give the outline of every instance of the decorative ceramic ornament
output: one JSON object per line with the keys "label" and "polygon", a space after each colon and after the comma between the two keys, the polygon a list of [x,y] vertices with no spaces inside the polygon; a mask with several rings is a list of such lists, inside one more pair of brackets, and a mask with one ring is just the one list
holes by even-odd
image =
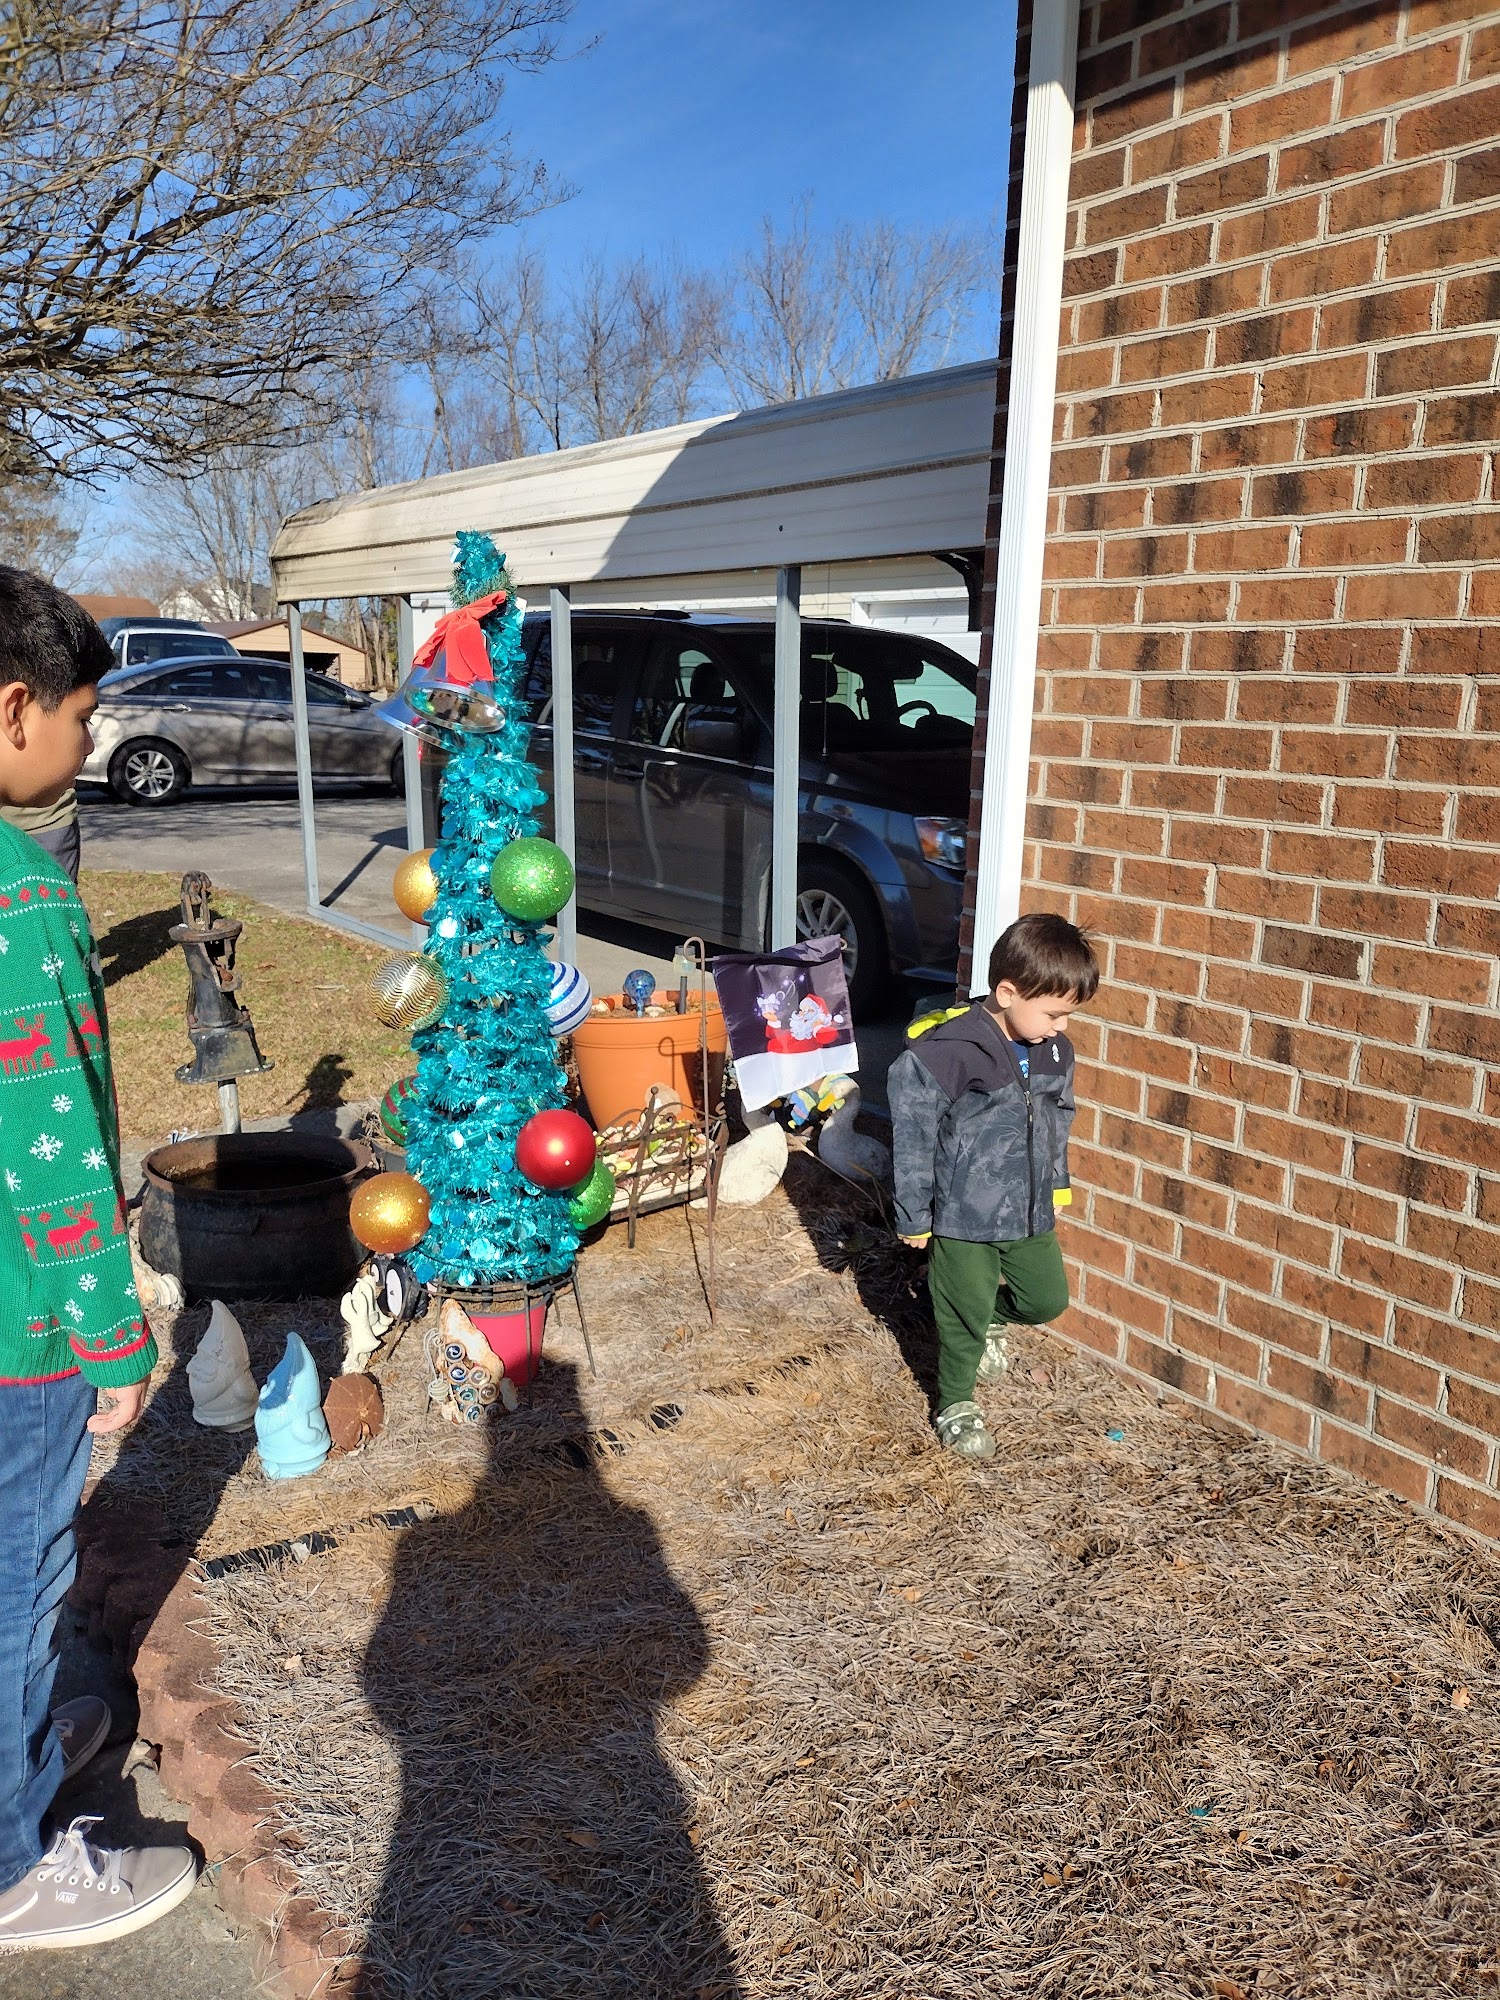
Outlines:
{"label": "decorative ceramic ornament", "polygon": [[608,1216],[616,1196],[617,1188],[614,1176],[606,1162],[600,1157],[586,1180],[573,1190],[568,1203],[568,1215],[573,1227],[582,1234]]}
{"label": "decorative ceramic ornament", "polygon": [[363,1182],[356,1190],[350,1203],[350,1227],[359,1242],[373,1252],[398,1255],[414,1247],[426,1233],[431,1218],[428,1192],[414,1176],[406,1173],[381,1173]]}
{"label": "decorative ceramic ornament", "polygon": [[562,961],[553,965],[550,995],[545,1007],[552,1035],[559,1038],[572,1032],[591,1013],[592,997],[589,982],[576,967]]}
{"label": "decorative ceramic ornament", "polygon": [[288,1334],[284,1353],[261,1392],[254,1420],[262,1468],[268,1478],[278,1479],[305,1476],[319,1469],[329,1453],[331,1440],[321,1407],[321,1391],[315,1362],[303,1339],[294,1331]]}
{"label": "decorative ceramic ornament", "polygon": [[571,898],[576,883],[573,866],[565,853],[553,842],[538,836],[522,836],[508,842],[500,851],[491,870],[491,888],[497,904],[512,917],[529,922],[545,921],[556,914]]}
{"label": "decorative ceramic ornament", "polygon": [[330,1434],[332,1453],[342,1455],[356,1450],[379,1434],[383,1426],[383,1400],[379,1386],[370,1376],[362,1374],[341,1374],[331,1383],[323,1404],[323,1414]]}
{"label": "decorative ceramic ornament", "polygon": [[438,1385],[447,1392],[440,1411],[447,1421],[475,1425],[486,1421],[501,1408],[514,1412],[520,1402],[515,1386],[506,1376],[503,1365],[457,1300],[450,1298],[443,1301],[434,1345]]}
{"label": "decorative ceramic ornament", "polygon": [[400,912],[413,922],[425,920],[439,892],[439,884],[432,866],[433,848],[429,847],[407,854],[394,871],[392,890],[393,899]]}
{"label": "decorative ceramic ornament", "polygon": [[654,999],[656,988],[655,976],[647,969],[639,968],[626,973],[622,981],[622,995],[627,1005],[638,1015],[644,1015]]}
{"label": "decorative ceramic ornament", "polygon": [[411,1034],[436,1022],[448,1002],[448,978],[437,962],[420,953],[400,953],[388,959],[373,973],[370,984],[376,1015],[386,1026]]}
{"label": "decorative ceramic ornament", "polygon": [[570,1111],[555,1109],[537,1113],[521,1127],[514,1146],[517,1170],[536,1185],[552,1192],[574,1189],[591,1174],[597,1155],[597,1143],[594,1132],[582,1118]]}
{"label": "decorative ceramic ornament", "polygon": [[404,1147],[407,1135],[406,1116],[409,1100],[416,1094],[417,1078],[413,1075],[400,1078],[381,1098],[378,1115],[382,1131],[393,1146]]}
{"label": "decorative ceramic ornament", "polygon": [[373,1256],[369,1268],[376,1281],[380,1302],[394,1325],[406,1324],[419,1318],[427,1311],[429,1294],[400,1256],[382,1253]]}
{"label": "decorative ceramic ornament", "polygon": [[346,1331],[342,1374],[365,1373],[371,1358],[378,1350],[392,1323],[392,1316],[384,1310],[378,1280],[373,1272],[367,1271],[358,1276],[339,1304]]}
{"label": "decorative ceramic ornament", "polygon": [[247,1347],[239,1324],[222,1301],[213,1300],[208,1325],[187,1368],[194,1420],[202,1426],[231,1431],[244,1431],[253,1425],[260,1393],[251,1371]]}

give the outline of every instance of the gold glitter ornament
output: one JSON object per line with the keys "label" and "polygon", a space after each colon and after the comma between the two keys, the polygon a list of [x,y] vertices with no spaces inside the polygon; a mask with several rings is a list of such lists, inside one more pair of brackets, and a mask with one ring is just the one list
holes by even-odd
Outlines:
{"label": "gold glitter ornament", "polygon": [[350,1227],[360,1243],[376,1254],[399,1255],[413,1248],[425,1236],[431,1215],[428,1192],[414,1176],[399,1171],[374,1175],[355,1190],[350,1207]]}
{"label": "gold glitter ornament", "polygon": [[434,960],[420,953],[399,953],[386,960],[373,974],[369,985],[378,1019],[389,1027],[409,1034],[430,1025],[440,1017],[447,1003],[449,990],[446,974]]}
{"label": "gold glitter ornament", "polygon": [[408,854],[395,869],[392,887],[393,900],[401,913],[413,922],[424,921],[438,895],[439,885],[432,867],[433,848],[429,847]]}

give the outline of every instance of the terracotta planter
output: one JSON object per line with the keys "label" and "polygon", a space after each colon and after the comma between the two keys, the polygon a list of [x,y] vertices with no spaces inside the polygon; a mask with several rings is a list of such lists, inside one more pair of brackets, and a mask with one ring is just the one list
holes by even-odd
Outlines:
{"label": "terracotta planter", "polygon": [[592,1014],[571,1034],[582,1092],[595,1125],[601,1128],[626,1114],[643,1111],[653,1084],[676,1092],[685,1106],[691,1104],[702,1116],[717,1103],[722,1084],[727,1046],[726,1026],[716,995],[708,993],[708,1077],[705,1097],[702,1054],[702,1026],[698,994],[690,995],[688,1013],[675,1013],[675,996],[658,991],[654,1002],[673,1009],[662,1017],[646,1018],[626,1008],[620,995],[605,996],[610,1014]]}

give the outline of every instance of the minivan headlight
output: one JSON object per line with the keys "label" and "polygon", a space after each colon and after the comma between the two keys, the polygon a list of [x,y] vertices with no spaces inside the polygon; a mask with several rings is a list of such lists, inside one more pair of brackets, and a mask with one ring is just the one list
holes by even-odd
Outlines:
{"label": "minivan headlight", "polygon": [[957,818],[916,818],[914,823],[921,852],[928,861],[959,870],[965,868],[967,849],[967,823]]}

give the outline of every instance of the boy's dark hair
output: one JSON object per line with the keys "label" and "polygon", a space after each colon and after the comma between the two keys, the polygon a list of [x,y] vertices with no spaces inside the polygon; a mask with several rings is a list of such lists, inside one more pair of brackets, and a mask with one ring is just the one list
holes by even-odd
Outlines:
{"label": "boy's dark hair", "polygon": [[991,994],[1004,981],[1014,986],[1020,998],[1072,995],[1080,1005],[1088,1003],[1098,989],[1099,973],[1094,951],[1083,932],[1055,913],[1033,913],[1013,922],[998,938],[991,955],[988,975]]}
{"label": "boy's dark hair", "polygon": [[0,681],[22,681],[44,710],[55,711],[65,698],[81,686],[96,684],[116,663],[108,643],[95,621],[74,599],[33,573],[0,564]]}

